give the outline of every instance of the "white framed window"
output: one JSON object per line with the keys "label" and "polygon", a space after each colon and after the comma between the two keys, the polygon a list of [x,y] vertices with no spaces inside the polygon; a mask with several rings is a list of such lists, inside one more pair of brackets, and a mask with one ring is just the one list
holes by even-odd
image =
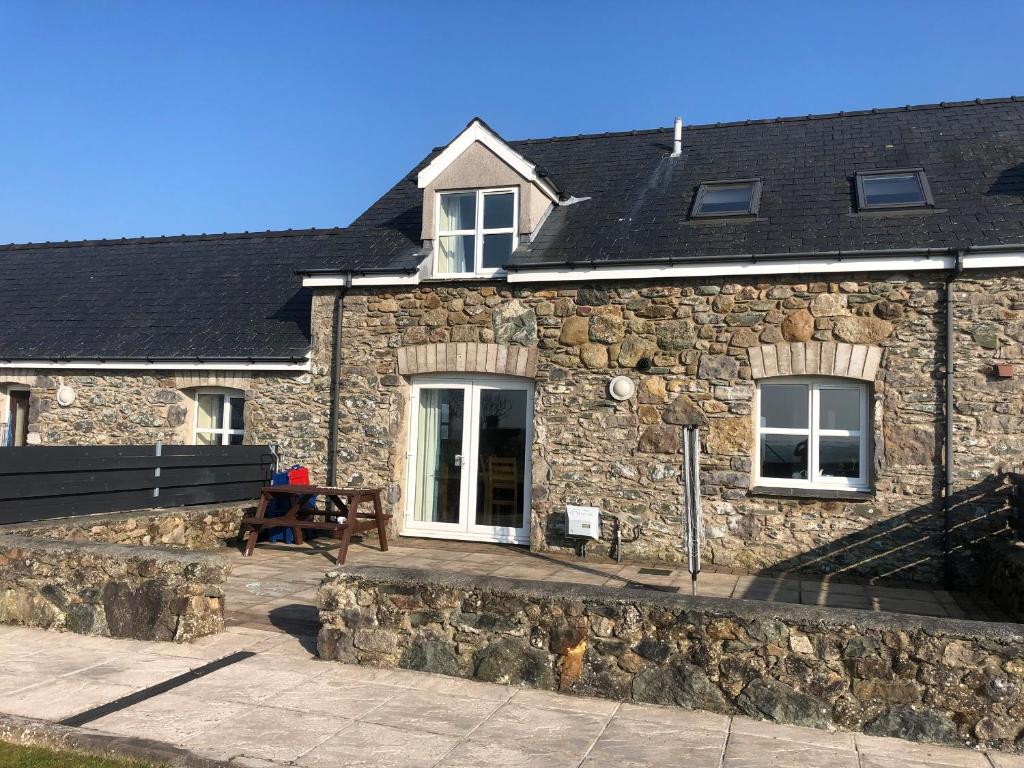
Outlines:
{"label": "white framed window", "polygon": [[228,390],[201,390],[196,393],[193,444],[198,445],[242,445],[244,436],[244,414],[245,400],[241,393]]}
{"label": "white framed window", "polygon": [[30,418],[30,389],[18,387],[10,387],[7,391],[6,404],[0,425],[0,447],[19,447],[27,445],[28,439],[28,426]]}
{"label": "white framed window", "polygon": [[518,207],[518,187],[506,188],[437,192],[436,211],[436,239],[434,273],[435,277],[490,276],[500,272],[517,245]]}
{"label": "white framed window", "polygon": [[869,390],[866,382],[845,379],[786,376],[758,381],[755,408],[757,435],[755,450],[755,479],[757,485],[796,488],[841,489],[863,491],[869,489]]}

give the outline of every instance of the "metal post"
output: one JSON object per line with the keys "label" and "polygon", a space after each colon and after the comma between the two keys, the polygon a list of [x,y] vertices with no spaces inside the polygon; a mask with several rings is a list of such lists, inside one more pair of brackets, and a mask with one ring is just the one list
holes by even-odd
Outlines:
{"label": "metal post", "polygon": [[699,430],[697,426],[685,426],[683,437],[684,456],[683,467],[685,528],[687,537],[688,565],[691,576],[691,584],[692,594],[697,595],[697,581],[700,570],[700,549],[703,538],[703,529],[702,512],[700,504],[700,445]]}
{"label": "metal post", "polygon": [[158,498],[160,494],[160,488],[159,486],[161,474],[161,469],[159,459],[162,455],[162,441],[157,440],[155,447],[155,456],[158,460],[154,469],[155,486],[153,490],[153,497]]}

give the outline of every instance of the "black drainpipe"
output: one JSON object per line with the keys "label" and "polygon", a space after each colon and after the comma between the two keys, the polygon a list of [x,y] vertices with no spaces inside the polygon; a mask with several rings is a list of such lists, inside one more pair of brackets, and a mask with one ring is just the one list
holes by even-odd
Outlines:
{"label": "black drainpipe", "polygon": [[952,589],[954,580],[951,555],[952,497],[954,489],[954,425],[953,421],[954,405],[954,375],[955,369],[954,346],[955,339],[953,283],[963,270],[963,249],[956,252],[956,261],[952,270],[947,276],[945,290],[946,307],[945,404],[945,474],[943,500],[943,512],[944,516],[943,535],[944,577],[946,589]]}
{"label": "black drainpipe", "polygon": [[[339,288],[334,300],[334,318],[332,344],[333,348],[332,355],[329,418],[328,451],[327,466],[327,486],[335,486],[337,482],[337,471],[338,417],[340,394],[341,389],[340,384],[343,332],[344,297],[349,289],[345,286]],[[333,509],[333,504],[328,500],[328,507]]]}

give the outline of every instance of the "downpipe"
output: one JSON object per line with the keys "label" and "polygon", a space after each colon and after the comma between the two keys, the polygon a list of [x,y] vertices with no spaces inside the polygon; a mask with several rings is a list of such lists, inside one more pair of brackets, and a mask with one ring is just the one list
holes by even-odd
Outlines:
{"label": "downpipe", "polygon": [[[332,487],[337,485],[338,417],[340,405],[340,385],[341,361],[343,346],[343,325],[344,299],[347,292],[347,287],[341,287],[335,296],[332,338],[332,352],[329,421],[327,468],[327,485]],[[328,498],[327,507],[329,512],[333,510],[333,502]]]}
{"label": "downpipe", "polygon": [[954,281],[963,273],[963,249],[956,253],[955,265],[947,276],[945,288],[946,317],[945,394],[945,440],[943,510],[943,540],[944,580],[946,589],[952,589],[954,580],[952,562],[952,497],[954,490],[954,471],[955,461],[953,416],[954,412],[955,334],[954,317],[955,302],[953,292]]}

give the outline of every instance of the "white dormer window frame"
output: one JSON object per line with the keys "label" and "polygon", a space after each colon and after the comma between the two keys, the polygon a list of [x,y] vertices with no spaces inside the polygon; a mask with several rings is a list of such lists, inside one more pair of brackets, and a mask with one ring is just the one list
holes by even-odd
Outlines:
{"label": "white dormer window frame", "polygon": [[[487,268],[483,264],[485,236],[511,234],[512,252],[518,247],[519,238],[518,231],[519,221],[520,189],[516,186],[472,189],[454,189],[435,192],[434,219],[434,248],[432,277],[439,278],[462,279],[502,276],[506,274],[505,270],[499,267]],[[475,193],[475,220],[473,229],[460,229],[446,230],[442,229],[443,196]],[[444,271],[439,268],[442,237],[473,236],[473,270],[463,271]],[[513,194],[512,217],[512,227],[484,228],[484,221],[486,197],[500,194]]]}

